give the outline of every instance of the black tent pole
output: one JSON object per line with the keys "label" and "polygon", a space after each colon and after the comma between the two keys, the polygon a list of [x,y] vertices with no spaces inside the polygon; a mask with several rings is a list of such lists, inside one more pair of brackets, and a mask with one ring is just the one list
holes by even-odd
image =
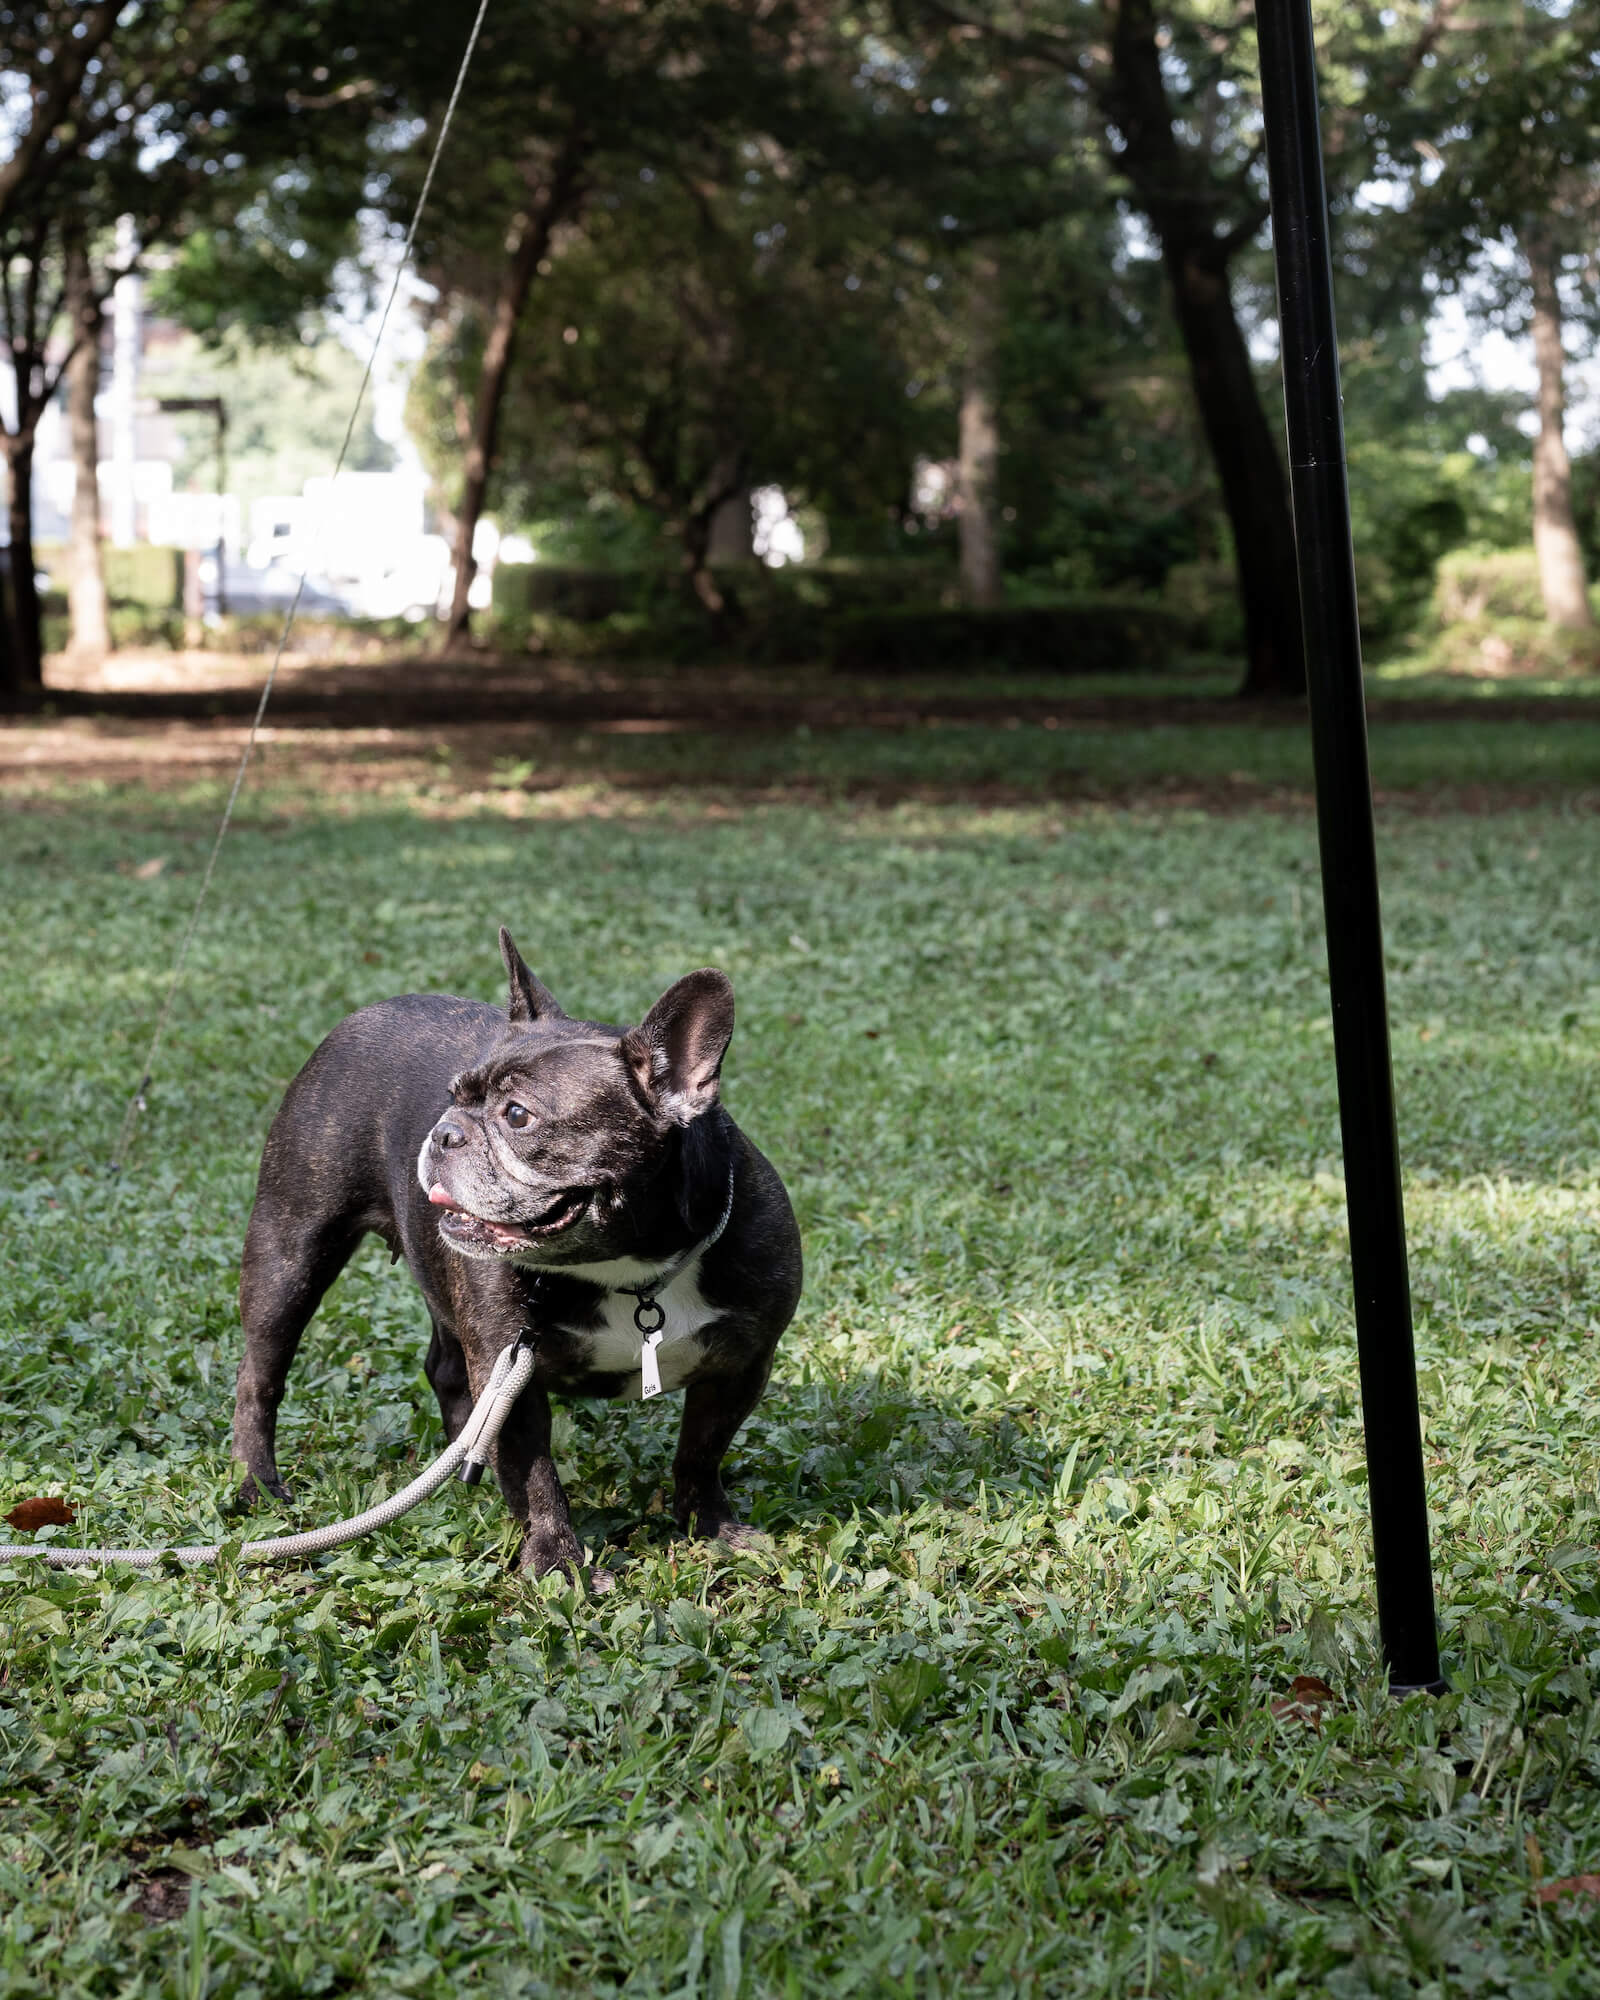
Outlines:
{"label": "black tent pole", "polygon": [[1256,12],[1277,283],[1288,447],[1313,746],[1318,824],[1379,1624],[1392,1689],[1442,1691],[1435,1614],[1384,974],[1382,931],[1310,0],[1257,0]]}

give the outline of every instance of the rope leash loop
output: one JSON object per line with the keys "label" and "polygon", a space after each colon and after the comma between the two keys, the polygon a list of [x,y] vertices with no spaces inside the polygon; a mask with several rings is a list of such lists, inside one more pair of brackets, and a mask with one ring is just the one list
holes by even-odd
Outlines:
{"label": "rope leash loop", "polygon": [[[361,1538],[396,1521],[433,1494],[461,1467],[461,1478],[474,1485],[511,1410],[532,1376],[535,1363],[533,1347],[521,1336],[497,1356],[490,1378],[459,1435],[424,1472],[399,1492],[357,1516],[315,1530],[243,1544],[238,1551],[238,1562],[269,1563],[322,1553]],[[165,1549],[81,1548],[44,1543],[0,1545],[0,1563],[40,1558],[56,1569],[79,1568],[114,1562],[145,1570],[156,1568],[169,1556],[186,1565],[202,1565],[218,1561],[226,1544],[191,1545]]]}

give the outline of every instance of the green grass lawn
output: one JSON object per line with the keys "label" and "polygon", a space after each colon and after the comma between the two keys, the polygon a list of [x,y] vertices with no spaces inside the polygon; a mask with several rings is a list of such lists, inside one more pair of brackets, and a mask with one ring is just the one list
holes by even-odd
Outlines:
{"label": "green grass lawn", "polygon": [[[701,805],[685,790],[619,816],[442,815],[386,797],[320,810],[259,794],[226,852],[136,1154],[118,1183],[103,1171],[210,836],[201,805],[155,794],[66,795],[5,814],[0,1124],[0,1503],[61,1492],[79,1508],[71,1541],[225,1538],[237,1261],[260,1141],[283,1084],[347,1009],[418,986],[499,997],[498,921],[570,1009],[629,1019],[688,967],[724,965],[740,997],[727,1100],[788,1178],[807,1242],[807,1292],[768,1396],[733,1452],[730,1488],[771,1546],[741,1556],[672,1539],[660,1509],[676,1409],[572,1406],[556,1432],[579,1531],[617,1578],[608,1595],[508,1575],[514,1535],[495,1492],[452,1487],[381,1538],[296,1570],[0,1580],[0,1991],[21,1995],[628,1994],[1593,1995],[1600,1901],[1535,1893],[1600,1861],[1600,870],[1582,790],[1600,775],[1600,726],[1490,724],[1377,742],[1411,784],[1546,786],[1543,806],[1387,813],[1382,828],[1398,1087],[1448,1697],[1391,1702],[1376,1653],[1314,836],[1303,812],[1050,802],[1063,758],[1094,782],[1306,782],[1293,731],[958,731],[725,745],[730,767],[830,757],[816,804]],[[396,1488],[440,1443],[416,1290],[371,1244],[333,1292],[291,1378],[283,1456],[308,1526]],[[943,786],[1021,767],[1038,802],[850,801],[857,763]],[[1332,1694],[1291,1706],[1297,1675]]]}

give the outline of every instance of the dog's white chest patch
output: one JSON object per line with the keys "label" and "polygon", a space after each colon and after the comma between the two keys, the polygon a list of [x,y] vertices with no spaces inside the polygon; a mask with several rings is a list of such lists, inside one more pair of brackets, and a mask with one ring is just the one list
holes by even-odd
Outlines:
{"label": "dog's white chest patch", "polygon": [[[722,1315],[705,1301],[697,1284],[698,1258],[658,1292],[655,1299],[666,1315],[654,1353],[661,1392],[681,1389],[695,1369],[703,1348],[700,1332]],[[626,1378],[621,1398],[639,1400],[644,1392],[644,1340],[634,1321],[638,1301],[627,1293],[608,1291],[601,1304],[601,1325],[562,1328],[584,1345],[586,1365],[597,1372],[620,1374]],[[634,1272],[620,1270],[614,1275],[605,1267],[579,1267],[575,1273],[600,1283],[638,1282]]]}

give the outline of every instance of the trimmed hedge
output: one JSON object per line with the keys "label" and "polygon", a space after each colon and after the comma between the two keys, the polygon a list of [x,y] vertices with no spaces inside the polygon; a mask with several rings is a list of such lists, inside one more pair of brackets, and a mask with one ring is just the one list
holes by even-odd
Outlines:
{"label": "trimmed hedge", "polygon": [[[945,586],[955,587],[954,569],[942,559],[837,560],[771,569],[753,562],[715,569],[717,584],[753,617],[797,607],[824,613],[935,600]],[[605,568],[533,563],[496,566],[493,584],[493,608],[496,621],[513,626],[542,615],[591,624],[626,615],[667,615],[687,598],[688,584],[681,571],[670,568]]]}
{"label": "trimmed hedge", "polygon": [[497,622],[515,626],[538,616],[553,616],[581,623],[598,623],[612,617],[649,610],[652,602],[674,593],[677,580],[661,570],[591,568],[530,563],[496,565],[493,578],[493,613]]}
{"label": "trimmed hedge", "polygon": [[114,604],[138,605],[157,612],[182,608],[185,557],[183,550],[152,545],[138,545],[128,548],[106,547],[102,553],[108,599]]}
{"label": "trimmed hedge", "polygon": [[795,665],[825,657],[832,620],[847,612],[936,602],[946,588],[954,597],[956,574],[947,559],[842,559],[772,569],[753,563],[718,568],[713,574],[728,604],[725,616],[714,625],[679,570],[660,568],[589,569],[554,565],[500,566],[494,580],[494,624],[502,643],[535,645],[577,655],[695,661],[724,656],[752,665]]}
{"label": "trimmed hedge", "polygon": [[829,662],[838,672],[868,674],[998,670],[1069,674],[1101,673],[1159,666],[1186,650],[1186,619],[1168,607],[1140,600],[1085,596],[1051,605],[987,609],[920,607],[855,612],[834,620],[830,630]]}
{"label": "trimmed hedge", "polygon": [[[142,544],[127,548],[105,545],[101,554],[108,598],[113,605],[136,606],[156,613],[182,609],[184,551],[174,548]],[[38,567],[50,576],[52,588],[65,593],[69,580],[70,551],[65,543],[36,544],[35,554]]]}

